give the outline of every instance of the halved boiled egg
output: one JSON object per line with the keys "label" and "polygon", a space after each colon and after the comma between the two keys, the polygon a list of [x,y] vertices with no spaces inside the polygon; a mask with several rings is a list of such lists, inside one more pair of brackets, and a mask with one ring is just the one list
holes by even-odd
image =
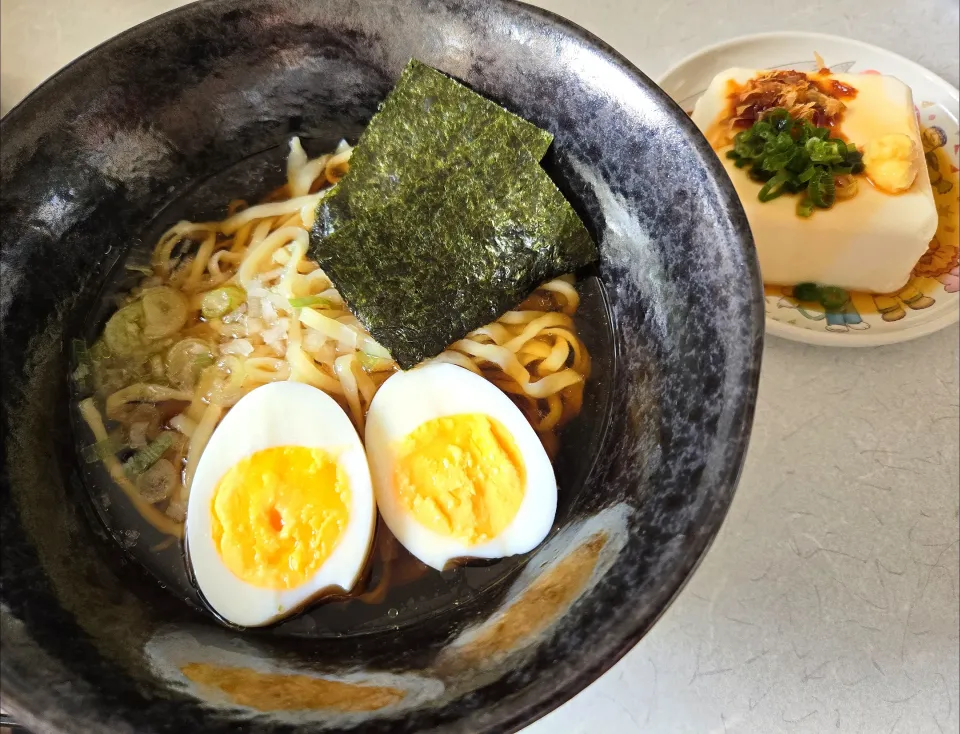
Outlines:
{"label": "halved boiled egg", "polygon": [[433,363],[391,376],[376,393],[367,416],[365,440],[378,506],[383,519],[401,544],[422,562],[440,571],[460,559],[474,558],[491,559],[524,553],[536,547],[548,534],[556,513],[557,487],[552,465],[537,435],[516,405],[498,388],[480,376],[453,364]]}
{"label": "halved boiled egg", "polygon": [[278,382],[255,389],[236,404],[214,432],[201,457],[192,484],[187,508],[186,535],[188,554],[197,585],[211,608],[228,621],[241,626],[261,626],[291,613],[326,591],[350,591],[359,578],[370,548],[375,525],[376,509],[367,460],[357,432],[340,406],[322,391],[302,383]]}

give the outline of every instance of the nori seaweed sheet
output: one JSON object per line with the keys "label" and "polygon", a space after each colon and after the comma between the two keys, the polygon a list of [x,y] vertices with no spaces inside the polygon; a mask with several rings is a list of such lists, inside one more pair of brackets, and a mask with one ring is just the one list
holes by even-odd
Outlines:
{"label": "nori seaweed sheet", "polygon": [[362,135],[351,159],[349,172],[318,209],[315,228],[324,235],[329,235],[349,220],[383,204],[395,194],[397,189],[413,181],[430,178],[446,165],[445,161],[459,148],[471,145],[493,125],[513,132],[538,162],[543,156],[554,138],[551,134],[516,116],[436,70],[412,59]]}
{"label": "nori seaweed sheet", "polygon": [[449,344],[511,309],[543,281],[575,270],[597,259],[596,248],[579,218],[531,154],[520,132],[495,123],[468,145],[459,146],[433,177],[404,179],[388,202],[365,211],[326,238],[314,235],[310,252],[343,295],[354,314],[405,370],[441,352]]}

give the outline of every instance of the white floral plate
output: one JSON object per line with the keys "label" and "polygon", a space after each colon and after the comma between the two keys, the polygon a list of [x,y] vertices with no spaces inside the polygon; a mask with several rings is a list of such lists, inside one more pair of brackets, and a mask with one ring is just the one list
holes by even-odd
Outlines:
{"label": "white floral plate", "polygon": [[917,64],[891,52],[857,41],[816,33],[782,32],[744,36],[706,48],[676,64],[658,80],[658,84],[689,113],[716,74],[730,67],[815,71],[814,52],[819,53],[832,71],[847,73],[879,73],[896,77],[912,88],[940,218],[938,230],[928,252],[920,259],[907,286],[892,294],[847,293],[834,289],[816,301],[799,301],[791,288],[768,286],[765,290],[766,332],[794,341],[833,346],[875,346],[905,341],[930,334],[954,323],[960,318],[960,271],[958,267],[958,211],[960,207],[958,177],[960,150],[960,92],[946,81]]}

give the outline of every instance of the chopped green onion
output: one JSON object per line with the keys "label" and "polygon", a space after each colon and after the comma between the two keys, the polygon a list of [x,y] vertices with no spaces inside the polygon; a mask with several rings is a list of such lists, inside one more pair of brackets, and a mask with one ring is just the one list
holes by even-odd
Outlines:
{"label": "chopped green onion", "polygon": [[821,208],[828,208],[832,206],[835,200],[835,185],[833,176],[828,172],[818,168],[816,175],[810,179],[808,186],[808,193],[810,198],[814,205]]}
{"label": "chopped green onion", "polygon": [[819,301],[820,295],[820,290],[817,284],[810,282],[806,282],[798,284],[794,288],[794,296],[798,301],[813,302]]}
{"label": "chopped green onion", "polygon": [[820,287],[820,302],[827,310],[837,310],[843,307],[849,299],[848,293],[844,290],[840,288],[831,286]]}
{"label": "chopped green onion", "polygon": [[795,155],[787,167],[792,173],[797,174],[801,173],[813,164],[803,148],[799,147],[795,149]]}
{"label": "chopped green onion", "polygon": [[76,366],[72,374],[74,380],[81,391],[86,391],[89,387],[89,379],[92,375],[92,361],[85,342],[79,339],[72,339],[72,345],[73,359]]}
{"label": "chopped green onion", "polygon": [[391,358],[378,356],[363,352],[358,353],[358,360],[362,368],[368,371],[376,371],[388,367],[393,361]]}
{"label": "chopped green onion", "polygon": [[846,142],[841,139],[837,138],[829,138],[827,142],[836,146],[838,153],[842,156],[846,155],[847,151],[847,146]]}
{"label": "chopped green onion", "polygon": [[172,430],[162,433],[148,445],[140,450],[123,465],[124,471],[128,476],[136,476],[144,472],[154,465],[173,444],[175,439]]}
{"label": "chopped green onion", "polygon": [[748,174],[752,180],[763,183],[773,177],[773,173],[765,170],[759,166],[755,165],[750,169]]}
{"label": "chopped green onion", "polygon": [[763,186],[760,191],[758,197],[760,201],[765,203],[774,199],[782,194],[784,184],[788,181],[789,175],[785,171],[780,171]]}
{"label": "chopped green onion", "polygon": [[804,218],[810,217],[814,213],[815,207],[812,201],[806,195],[798,202],[796,211],[797,215]]}
{"label": "chopped green onion", "polygon": [[734,138],[734,146],[733,151],[739,156],[745,158],[756,158],[762,155],[764,149],[765,141],[758,135],[753,134],[754,128],[752,128],[748,131],[744,131],[737,134]]}
{"label": "chopped green onion", "polygon": [[164,286],[160,286],[144,291],[141,298],[143,315],[143,335],[146,339],[151,341],[168,337],[178,332],[186,322],[188,314],[188,302],[184,295],[176,289]]}
{"label": "chopped green onion", "polygon": [[289,298],[290,307],[295,308],[313,307],[323,309],[329,309],[333,308],[333,303],[327,298],[317,295]]}
{"label": "chopped green onion", "polygon": [[839,163],[843,161],[845,152],[841,153],[836,143],[821,140],[814,138],[807,141],[805,145],[805,150],[810,157],[811,161],[815,163],[826,164]]}
{"label": "chopped green onion", "polygon": [[216,359],[211,354],[205,353],[197,356],[193,361],[193,369],[198,373],[204,369],[216,363]]}
{"label": "chopped green onion", "polygon": [[189,337],[178,342],[169,349],[166,356],[166,376],[170,384],[187,391],[191,390],[195,387],[203,369],[215,363],[215,355],[214,348],[207,342],[199,338]]}
{"label": "chopped green onion", "polygon": [[139,301],[135,301],[114,313],[107,322],[103,332],[103,339],[111,354],[121,357],[129,357],[139,350],[143,345],[143,334],[142,330],[143,314],[143,304]]}
{"label": "chopped green onion", "polygon": [[853,152],[848,152],[845,156],[843,161],[845,165],[850,166],[854,173],[863,172],[863,154],[859,151],[854,150]]}
{"label": "chopped green onion", "polygon": [[246,293],[242,288],[235,286],[225,286],[206,293],[201,301],[201,312],[204,318],[209,319],[219,318],[231,312],[244,302],[246,298]]}
{"label": "chopped green onion", "polygon": [[752,129],[755,133],[757,135],[765,140],[773,139],[776,135],[776,132],[771,124],[762,120],[755,123]]}
{"label": "chopped green onion", "polygon": [[92,445],[87,446],[82,449],[81,454],[85,462],[89,464],[95,463],[116,455],[124,446],[111,437],[109,437]]}
{"label": "chopped green onion", "polygon": [[392,356],[389,351],[370,337],[365,337],[359,344],[360,348],[362,352],[371,356],[391,360],[393,360]]}
{"label": "chopped green onion", "polygon": [[767,111],[750,128],[737,133],[733,141],[733,149],[725,153],[737,168],[745,169],[750,179],[762,185],[757,196],[761,202],[768,202],[786,193],[802,195],[797,205],[797,214],[802,217],[810,217],[816,208],[831,208],[837,199],[855,195],[856,186],[844,184],[844,189],[838,197],[835,177],[842,176],[847,177],[863,172],[862,153],[852,144],[831,135],[831,128],[817,127],[805,120],[794,120],[786,109],[774,108]]}
{"label": "chopped green onion", "polygon": [[783,108],[774,108],[767,111],[763,116],[763,120],[772,126],[777,132],[789,132],[793,125],[793,121],[788,111]]}
{"label": "chopped green onion", "polygon": [[787,166],[795,156],[797,152],[795,143],[788,133],[780,133],[777,138],[767,143],[764,149],[764,157],[761,163],[762,167],[768,171],[775,172]]}

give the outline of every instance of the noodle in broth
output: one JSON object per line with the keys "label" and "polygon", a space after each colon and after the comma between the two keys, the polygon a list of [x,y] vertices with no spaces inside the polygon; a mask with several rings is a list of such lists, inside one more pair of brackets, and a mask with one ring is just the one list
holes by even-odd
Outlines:
{"label": "noodle in broth", "polygon": [[[201,455],[219,421],[244,394],[271,381],[290,380],[308,383],[331,395],[348,413],[362,438],[366,412],[379,387],[399,367],[350,312],[327,275],[307,256],[310,226],[318,203],[348,171],[352,148],[343,142],[333,153],[310,160],[296,137],[291,140],[286,183],[253,207],[241,200],[230,201],[225,219],[217,222],[178,222],[159,238],[140,284],[129,293],[78,370],[92,372],[95,394],[79,402],[81,415],[95,436],[98,458],[144,519],[161,532],[180,538],[192,479]],[[591,357],[577,334],[573,318],[580,303],[572,275],[545,282],[519,306],[450,346],[432,361],[451,362],[485,377],[511,397],[537,432],[552,459],[558,447],[557,431],[579,413]],[[139,460],[149,467],[131,480],[127,465]],[[138,451],[125,465],[117,456],[119,447]],[[128,348],[135,335],[138,348]]]}

